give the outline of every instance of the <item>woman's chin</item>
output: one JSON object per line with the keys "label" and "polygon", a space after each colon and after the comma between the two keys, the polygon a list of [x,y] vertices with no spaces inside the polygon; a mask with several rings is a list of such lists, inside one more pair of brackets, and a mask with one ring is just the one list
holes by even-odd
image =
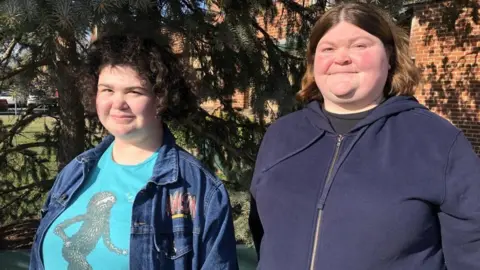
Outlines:
{"label": "woman's chin", "polygon": [[339,88],[335,89],[332,89],[330,92],[335,98],[340,99],[350,99],[354,97],[355,93],[355,89],[351,88]]}

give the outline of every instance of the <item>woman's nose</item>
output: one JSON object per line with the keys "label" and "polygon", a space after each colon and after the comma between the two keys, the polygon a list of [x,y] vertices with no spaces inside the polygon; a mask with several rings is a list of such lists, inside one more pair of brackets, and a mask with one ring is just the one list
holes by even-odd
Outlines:
{"label": "woman's nose", "polygon": [[127,107],[129,107],[128,106],[125,99],[125,95],[124,95],[121,93],[117,93],[111,98],[113,98],[112,105],[113,108],[119,109],[123,109]]}
{"label": "woman's nose", "polygon": [[349,54],[348,49],[344,48],[339,48],[335,53],[335,63],[341,65],[346,65],[351,63],[351,58]]}

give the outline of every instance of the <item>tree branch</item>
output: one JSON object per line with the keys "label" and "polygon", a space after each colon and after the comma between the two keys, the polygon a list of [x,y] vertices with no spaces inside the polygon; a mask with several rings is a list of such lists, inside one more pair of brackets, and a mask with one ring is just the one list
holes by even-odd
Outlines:
{"label": "tree branch", "polygon": [[219,145],[223,147],[228,151],[233,154],[239,157],[243,157],[244,158],[253,164],[255,162],[255,158],[250,155],[239,150],[233,147],[229,144],[221,139],[205,130],[205,128],[199,125],[190,119],[183,119],[178,121],[183,122],[184,126],[185,125],[192,127],[197,133],[202,135],[212,140]]}
{"label": "tree branch", "polygon": [[42,116],[46,114],[43,112],[39,112],[28,114],[28,111],[27,113],[28,115],[23,117],[14,124],[7,133],[2,136],[0,136],[0,142],[4,142],[7,138],[11,138],[16,134],[18,134],[19,130],[20,130],[33,121],[37,118]]}
{"label": "tree branch", "polygon": [[18,40],[18,39],[16,36],[10,43],[7,49],[0,59],[0,63],[2,63],[8,59],[11,55],[16,44],[17,44]]}
{"label": "tree branch", "polygon": [[0,158],[0,159],[10,153],[23,151],[24,150],[35,147],[53,147],[56,145],[52,142],[35,142],[33,143],[29,143],[21,144],[11,148],[6,149],[1,153]]}
{"label": "tree branch", "polygon": [[285,57],[295,60],[299,61],[303,61],[304,59],[305,58],[301,58],[288,53],[279,48],[272,39],[268,33],[268,32],[263,29],[256,21],[252,19],[251,21],[253,26],[259,31],[262,33],[266,40],[267,44],[271,45],[272,47],[282,55]]}
{"label": "tree branch", "polygon": [[30,69],[34,69],[48,64],[48,63],[47,59],[43,59],[43,60],[36,62],[31,63],[17,68],[9,73],[6,74],[1,77],[0,76],[0,81],[6,80],[11,78],[17,75]]}
{"label": "tree branch", "polygon": [[80,45],[79,46],[82,50],[82,52],[86,54],[87,52],[88,54],[88,48],[83,45],[80,40],[76,39],[75,38],[76,44]]}
{"label": "tree branch", "polygon": [[[308,12],[306,12],[307,10],[304,3],[300,4],[295,1],[287,0],[277,0],[290,10],[302,16],[302,20],[306,20],[310,23],[314,24],[316,20],[317,19],[313,16]],[[321,1],[321,6],[323,10],[324,9],[325,3],[327,1]],[[320,1],[319,2],[315,5],[319,5]]]}
{"label": "tree branch", "polygon": [[0,196],[2,196],[9,193],[22,191],[23,190],[30,189],[36,187],[46,186],[49,184],[53,184],[54,179],[48,179],[50,180],[45,180],[38,182],[37,182],[23,186],[4,190],[0,190]]}
{"label": "tree branch", "polygon": [[0,214],[2,212],[9,207],[15,203],[21,200],[22,200],[29,195],[31,191],[26,191],[26,192],[11,201],[7,204],[3,206],[0,210]]}
{"label": "tree branch", "polygon": [[[225,122],[225,120],[210,113],[201,107],[199,105],[198,110],[198,112],[200,116],[211,119],[218,122]],[[234,124],[239,127],[250,128],[252,127],[247,123],[238,123],[238,122]],[[237,114],[235,115],[239,116],[243,116],[241,114],[236,112],[233,109],[231,113]]]}

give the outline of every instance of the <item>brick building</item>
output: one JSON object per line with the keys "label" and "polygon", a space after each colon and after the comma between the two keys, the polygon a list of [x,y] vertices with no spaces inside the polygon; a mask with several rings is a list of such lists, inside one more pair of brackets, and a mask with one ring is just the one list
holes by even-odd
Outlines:
{"label": "brick building", "polygon": [[448,119],[455,125],[463,130],[473,145],[476,152],[480,154],[480,69],[479,64],[480,40],[480,22],[474,20],[480,16],[479,11],[466,1],[457,1],[417,1],[411,4],[414,14],[411,26],[410,41],[410,48],[416,64],[422,71],[423,84],[418,88],[416,95],[418,99],[433,111]]}
{"label": "brick building", "polygon": [[[412,57],[422,73],[422,84],[417,88],[416,96],[419,100],[433,111],[444,117],[463,130],[473,145],[476,152],[480,154],[480,68],[479,64],[480,42],[480,15],[479,11],[480,0],[413,0],[408,2],[405,7],[413,9],[413,16],[411,24],[410,41],[410,46]],[[281,29],[285,22],[279,17],[275,19],[272,25],[263,25],[267,32],[274,37],[281,43],[285,38]],[[248,105],[248,96],[239,94],[232,98],[243,101],[237,104]],[[281,4],[277,4],[278,10],[282,8]],[[311,5],[316,1],[310,1]],[[283,13],[279,12],[280,17]]]}

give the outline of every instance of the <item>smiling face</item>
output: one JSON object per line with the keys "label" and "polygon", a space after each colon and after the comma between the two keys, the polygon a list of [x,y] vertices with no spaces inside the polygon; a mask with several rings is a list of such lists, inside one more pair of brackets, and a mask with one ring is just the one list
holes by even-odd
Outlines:
{"label": "smiling face", "polygon": [[125,141],[136,142],[147,139],[149,135],[156,134],[161,125],[161,121],[156,118],[156,112],[157,104],[155,96],[150,85],[143,80],[135,70],[127,66],[105,66],[100,72],[98,82],[98,89],[96,99],[96,108],[99,119],[103,126],[113,135],[117,138]]}
{"label": "smiling face", "polygon": [[314,75],[315,81],[324,99],[324,103],[326,110],[336,113],[350,113],[368,110],[376,106],[383,99],[383,90],[387,79],[389,68],[389,56],[381,40],[375,36],[352,24],[342,21],[330,29],[320,40],[317,45],[314,58]]}

